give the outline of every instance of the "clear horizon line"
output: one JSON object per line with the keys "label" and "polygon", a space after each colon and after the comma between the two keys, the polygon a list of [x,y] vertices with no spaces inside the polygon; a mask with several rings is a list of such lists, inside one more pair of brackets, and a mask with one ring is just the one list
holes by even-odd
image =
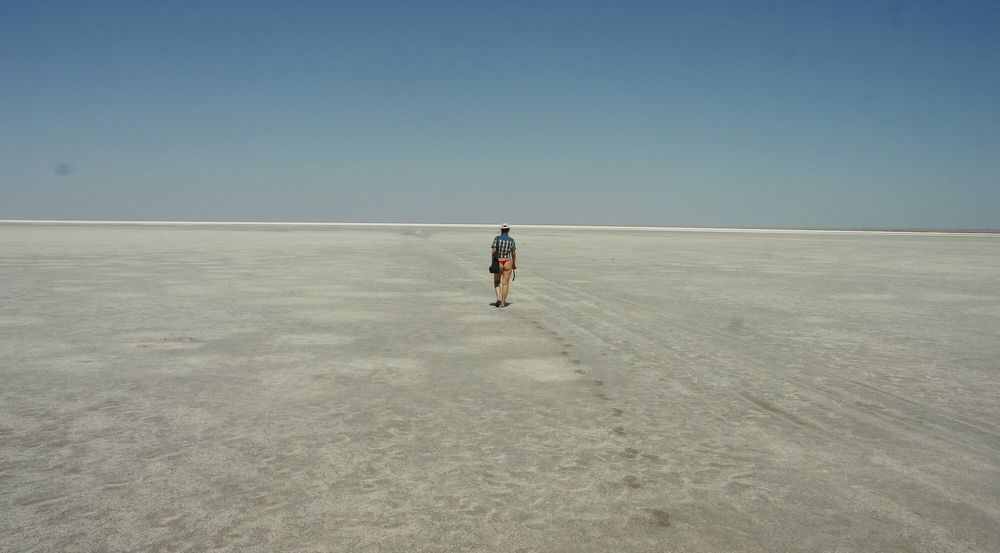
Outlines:
{"label": "clear horizon line", "polygon": [[[661,226],[639,225],[576,225],[554,224],[512,224],[515,228],[538,229],[596,230],[683,232],[752,233],[783,234],[859,234],[947,236],[979,236],[1000,234],[1000,230],[987,229],[979,230],[959,229],[953,230],[932,229],[924,230],[915,229],[903,230],[883,229],[789,228]],[[161,226],[289,226],[312,227],[402,227],[451,228],[492,228],[500,225],[492,223],[419,223],[381,222],[329,222],[233,221],[190,221],[112,220],[14,219],[0,219],[0,224],[75,225],[110,225]]]}

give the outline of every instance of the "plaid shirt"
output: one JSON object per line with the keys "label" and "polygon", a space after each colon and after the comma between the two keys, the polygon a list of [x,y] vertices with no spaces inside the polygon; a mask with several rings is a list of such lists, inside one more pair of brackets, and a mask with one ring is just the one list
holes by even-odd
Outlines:
{"label": "plaid shirt", "polygon": [[516,245],[514,240],[507,235],[502,234],[494,238],[491,247],[492,249],[496,249],[498,258],[502,258],[507,259],[511,258],[511,254],[516,250]]}

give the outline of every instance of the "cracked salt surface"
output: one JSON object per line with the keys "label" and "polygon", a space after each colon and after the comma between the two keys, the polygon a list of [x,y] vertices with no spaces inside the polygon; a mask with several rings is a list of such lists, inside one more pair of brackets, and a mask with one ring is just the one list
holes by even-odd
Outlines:
{"label": "cracked salt surface", "polygon": [[1000,381],[996,377],[1000,349],[1000,236],[514,227],[521,255],[508,309],[493,309],[492,283],[483,263],[493,228],[460,226],[90,225],[0,224],[0,299],[0,536],[0,550],[159,551],[190,550],[247,551],[998,551],[1000,519]]}

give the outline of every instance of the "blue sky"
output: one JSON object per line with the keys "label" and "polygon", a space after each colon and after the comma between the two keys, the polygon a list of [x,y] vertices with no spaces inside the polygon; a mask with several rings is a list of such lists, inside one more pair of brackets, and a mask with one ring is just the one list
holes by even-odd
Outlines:
{"label": "blue sky", "polygon": [[40,219],[434,222],[816,227],[1000,228],[1000,2],[287,2],[0,2],[0,219]]}

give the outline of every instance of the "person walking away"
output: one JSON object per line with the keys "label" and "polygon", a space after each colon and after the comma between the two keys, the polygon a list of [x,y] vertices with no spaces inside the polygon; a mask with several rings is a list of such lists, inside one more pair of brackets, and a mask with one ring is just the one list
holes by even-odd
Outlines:
{"label": "person walking away", "polygon": [[495,237],[491,247],[491,253],[497,255],[500,271],[494,274],[494,285],[497,301],[494,305],[500,308],[508,307],[507,298],[511,279],[516,266],[516,245],[514,239],[509,236],[510,226],[505,223],[500,226],[501,234]]}

